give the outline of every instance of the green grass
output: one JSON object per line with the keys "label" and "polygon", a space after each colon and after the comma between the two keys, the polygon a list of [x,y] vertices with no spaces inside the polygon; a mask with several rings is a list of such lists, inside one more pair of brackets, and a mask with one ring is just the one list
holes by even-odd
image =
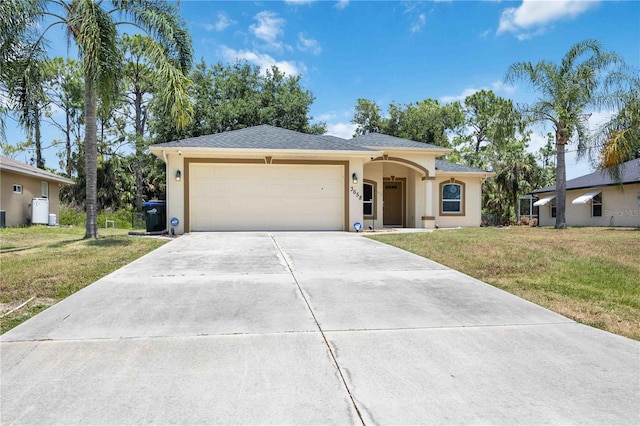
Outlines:
{"label": "green grass", "polygon": [[423,256],[467,274],[580,322],[640,341],[640,231],[636,229],[588,228],[572,228],[565,230],[546,228],[513,227],[509,228],[487,228],[448,230],[438,230],[432,233],[398,234],[377,235],[372,238]]}
{"label": "green grass", "polygon": [[35,296],[33,300],[22,308],[1,318],[0,323],[0,332],[3,333],[23,322],[41,311],[130,262],[164,244],[165,240],[129,237],[126,230],[118,229],[99,229],[100,238],[84,240],[84,227],[60,227],[33,226],[24,228],[0,229],[0,315],[4,315],[9,311]]}

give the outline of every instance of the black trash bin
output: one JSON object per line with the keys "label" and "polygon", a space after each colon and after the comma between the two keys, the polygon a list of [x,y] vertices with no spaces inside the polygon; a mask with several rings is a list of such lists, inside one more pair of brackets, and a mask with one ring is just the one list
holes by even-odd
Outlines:
{"label": "black trash bin", "polygon": [[162,200],[151,200],[143,203],[143,210],[145,218],[147,232],[155,232],[164,231],[166,228],[166,202]]}

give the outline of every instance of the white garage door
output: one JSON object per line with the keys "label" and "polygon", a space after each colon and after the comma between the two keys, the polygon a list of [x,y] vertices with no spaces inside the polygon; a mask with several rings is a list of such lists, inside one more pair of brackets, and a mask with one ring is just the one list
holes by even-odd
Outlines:
{"label": "white garage door", "polygon": [[189,190],[190,227],[192,231],[245,230],[343,230],[344,214],[344,167],[339,165],[313,165],[191,164],[189,172]]}

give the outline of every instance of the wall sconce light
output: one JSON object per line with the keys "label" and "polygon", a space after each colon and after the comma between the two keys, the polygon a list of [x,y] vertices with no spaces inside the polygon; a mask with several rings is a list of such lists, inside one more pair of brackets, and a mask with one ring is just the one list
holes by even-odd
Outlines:
{"label": "wall sconce light", "polygon": [[352,173],[352,180],[353,184],[357,184],[358,182],[358,178],[356,173],[354,173],[356,172]]}
{"label": "wall sconce light", "polygon": [[178,169],[175,174],[175,180],[177,181],[181,181],[181,171]]}

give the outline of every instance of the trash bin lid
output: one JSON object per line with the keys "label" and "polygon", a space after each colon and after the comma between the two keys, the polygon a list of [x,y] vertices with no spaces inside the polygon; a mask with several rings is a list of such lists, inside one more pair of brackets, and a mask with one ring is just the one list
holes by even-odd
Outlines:
{"label": "trash bin lid", "polygon": [[167,203],[166,202],[165,200],[151,200],[143,203],[143,207],[154,206],[163,206]]}

